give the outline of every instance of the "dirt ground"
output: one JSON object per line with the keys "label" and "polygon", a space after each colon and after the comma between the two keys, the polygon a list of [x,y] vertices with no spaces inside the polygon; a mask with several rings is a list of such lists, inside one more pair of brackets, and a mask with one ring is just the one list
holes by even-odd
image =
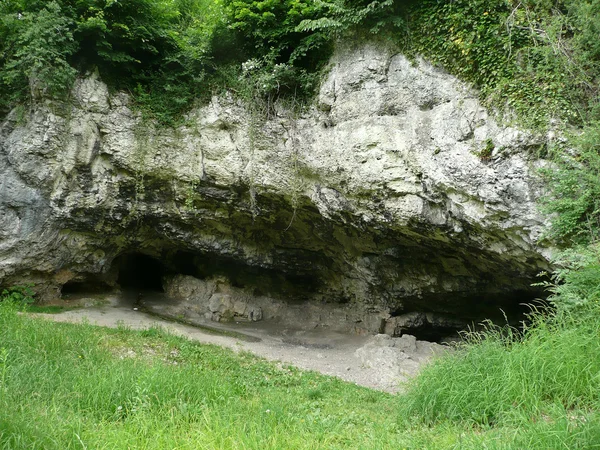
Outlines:
{"label": "dirt ground", "polygon": [[[427,354],[394,353],[388,348],[379,347],[380,339],[370,336],[346,335],[322,329],[307,331],[284,328],[276,324],[263,322],[222,324],[211,322],[204,327],[191,326],[160,318],[137,309],[133,298],[112,295],[92,298],[78,298],[77,302],[89,306],[56,314],[35,314],[58,322],[87,323],[108,327],[126,326],[132,329],[144,329],[157,325],[173,333],[204,343],[217,345],[239,351],[247,351],[266,359],[333,376],[364,386],[393,393],[402,390],[402,384],[418,370],[430,357],[432,344],[421,341],[421,349],[426,348]],[[387,336],[379,336],[390,342]]]}

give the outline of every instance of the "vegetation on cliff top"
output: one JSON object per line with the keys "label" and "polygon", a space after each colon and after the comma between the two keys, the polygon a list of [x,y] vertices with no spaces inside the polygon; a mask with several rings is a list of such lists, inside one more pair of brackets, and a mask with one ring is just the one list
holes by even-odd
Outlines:
{"label": "vegetation on cliff top", "polygon": [[600,10],[596,0],[493,0],[417,1],[367,0],[137,0],[124,2],[113,0],[1,0],[0,8],[0,108],[5,110],[21,100],[66,94],[76,74],[96,69],[113,88],[129,90],[146,110],[165,122],[171,121],[198,99],[206,98],[217,90],[226,88],[243,95],[270,99],[287,95],[309,97],[318,84],[320,70],[326,62],[337,38],[362,39],[369,34],[376,34],[406,53],[422,54],[480,88],[484,98],[499,107],[508,106],[530,125],[545,127],[552,118],[580,125],[598,118],[598,67],[600,56],[597,31],[600,27]]}
{"label": "vegetation on cliff top", "polygon": [[318,80],[318,72],[329,56],[335,34],[357,23],[379,28],[391,22],[389,13],[398,9],[391,0],[333,2],[329,3],[309,0],[259,1],[237,0],[138,0],[125,2],[113,0],[1,0],[0,8],[0,110],[5,110],[18,102],[67,94],[76,73],[96,70],[113,88],[129,90],[147,113],[166,123],[171,122],[196,100],[206,98],[218,90],[227,88],[243,96],[259,97],[264,100],[284,95],[306,96],[313,92]]}

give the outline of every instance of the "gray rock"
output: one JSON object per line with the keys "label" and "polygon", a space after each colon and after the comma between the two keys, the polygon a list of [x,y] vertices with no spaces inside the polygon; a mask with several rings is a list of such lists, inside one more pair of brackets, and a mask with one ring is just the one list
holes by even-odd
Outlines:
{"label": "gray rock", "polygon": [[201,280],[191,276],[179,275],[164,277],[163,280],[163,287],[167,296],[174,299],[185,300],[191,303],[207,303],[213,295],[216,289],[216,283],[211,280]]}
{"label": "gray rock", "polygon": [[363,346],[356,350],[355,355],[364,367],[377,369],[378,375],[381,379],[391,380],[396,383],[401,382],[416,374],[421,366],[426,363],[434,356],[451,350],[450,348],[426,341],[421,341],[410,335],[404,335],[399,338],[394,338],[384,334],[374,336]]}
{"label": "gray rock", "polygon": [[[217,321],[261,321],[263,316],[261,307],[251,303],[252,296],[248,295],[244,290],[231,287],[225,279],[200,279],[190,276],[176,275],[174,276],[164,277],[163,283],[166,297],[178,301],[170,305],[147,305],[148,309],[157,311],[164,315],[176,317],[181,308],[187,308],[187,319],[191,321],[201,318]],[[193,316],[189,312],[193,310]]]}
{"label": "gray rock", "polygon": [[[232,297],[229,307],[216,294],[216,283],[164,282],[168,294],[195,302],[199,315],[220,314],[248,319],[286,317],[293,313],[300,326],[329,326],[366,333],[386,329],[391,335],[399,323],[387,319],[415,311],[428,311],[460,321],[487,317],[502,304],[515,304],[540,295],[529,286],[537,273],[547,267],[551,249],[539,240],[546,225],[534,203],[543,190],[535,172],[544,163],[531,157],[526,149],[538,141],[517,128],[500,126],[479,103],[476,93],[457,79],[423,61],[416,63],[368,43],[357,48],[339,48],[313,108],[298,118],[282,108],[256,126],[245,108],[230,96],[216,97],[207,105],[190,112],[184,125],[175,130],[159,129],[130,109],[128,96],[122,93],[112,95],[95,74],[76,83],[68,115],[43,103],[21,124],[12,113],[0,125],[0,285],[32,281],[45,298],[56,297],[67,278],[116,285],[119,272],[114,259],[126,252],[141,252],[163,262],[166,272],[177,272],[179,252],[195,255],[195,270],[232,280],[257,301]],[[491,141],[495,147],[490,158],[476,156]]]}

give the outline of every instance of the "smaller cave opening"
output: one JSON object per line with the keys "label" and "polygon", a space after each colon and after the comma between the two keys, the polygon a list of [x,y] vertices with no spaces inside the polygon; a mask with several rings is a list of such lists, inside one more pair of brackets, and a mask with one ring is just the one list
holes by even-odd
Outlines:
{"label": "smaller cave opening", "polygon": [[101,294],[111,292],[113,288],[108,283],[97,280],[85,280],[81,281],[70,281],[64,284],[61,289],[61,296],[65,297],[92,294]]}
{"label": "smaller cave opening", "polygon": [[166,268],[159,260],[143,253],[129,253],[119,256],[113,263],[113,267],[115,267],[118,273],[117,278],[117,282],[122,289],[129,290],[163,292],[162,278],[166,273]]}
{"label": "smaller cave opening", "polygon": [[532,288],[531,290],[517,290],[505,292],[455,293],[448,295],[427,295],[417,298],[408,298],[402,299],[402,304],[393,306],[390,311],[391,317],[382,329],[393,336],[400,336],[404,334],[410,334],[421,340],[440,343],[458,339],[461,332],[471,330],[480,331],[485,328],[485,322],[501,326],[509,326],[521,332],[530,319],[530,314],[535,310],[542,310],[546,308],[544,300],[546,294]]}
{"label": "smaller cave opening", "polygon": [[460,339],[460,332],[472,328],[473,322],[463,317],[448,314],[433,312],[421,309],[412,309],[407,311],[403,307],[390,311],[390,317],[382,322],[379,332],[391,335],[393,337],[399,337],[403,335],[411,335],[417,338],[417,340],[438,343],[447,343]]}
{"label": "smaller cave opening", "polygon": [[438,343],[442,343],[460,339],[460,330],[452,327],[441,327],[430,324],[425,324],[419,327],[407,328],[399,331],[395,336],[401,336],[405,334],[414,336],[417,340]]}
{"label": "smaller cave opening", "polygon": [[269,295],[278,296],[291,299],[302,298],[318,291],[321,285],[321,280],[317,274],[312,272],[306,273],[291,273],[271,268],[251,265],[233,258],[207,253],[194,253],[186,251],[178,251],[165,256],[165,263],[170,273],[174,273],[192,276],[201,279],[209,279],[219,277],[226,278],[233,287],[250,290],[255,296]]}
{"label": "smaller cave opening", "polygon": [[186,251],[177,251],[172,255],[168,255],[165,259],[166,263],[168,264],[171,271],[182,275],[193,276],[199,278],[198,261],[199,255]]}

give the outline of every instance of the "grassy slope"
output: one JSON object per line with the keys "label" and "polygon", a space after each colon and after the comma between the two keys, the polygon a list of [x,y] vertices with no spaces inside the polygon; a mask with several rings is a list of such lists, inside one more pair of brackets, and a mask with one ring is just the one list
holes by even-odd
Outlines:
{"label": "grassy slope", "polygon": [[[600,419],[592,411],[597,404],[596,383],[580,392],[579,401],[565,408],[551,393],[532,393],[494,422],[481,420],[481,411],[500,402],[501,410],[512,395],[499,396],[487,390],[505,380],[514,387],[517,396],[526,391],[529,374],[510,368],[512,356],[506,364],[494,364],[506,349],[497,348],[465,358],[450,359],[429,369],[407,396],[393,396],[365,389],[327,377],[286,367],[281,368],[247,354],[238,354],[212,346],[201,345],[151,329],[143,332],[104,329],[86,325],[59,324],[17,315],[13,307],[0,304],[0,449],[132,448],[189,449],[251,448],[255,449],[328,448],[398,449],[403,448],[592,448],[600,443]],[[560,372],[579,374],[582,367],[576,365],[565,371],[551,364],[549,374],[556,373],[564,392],[571,381],[559,378]],[[585,343],[591,365],[598,345],[587,347],[589,340]],[[472,404],[473,418],[458,412]],[[541,404],[538,395],[550,395]],[[471,398],[478,391],[481,397]]]}

